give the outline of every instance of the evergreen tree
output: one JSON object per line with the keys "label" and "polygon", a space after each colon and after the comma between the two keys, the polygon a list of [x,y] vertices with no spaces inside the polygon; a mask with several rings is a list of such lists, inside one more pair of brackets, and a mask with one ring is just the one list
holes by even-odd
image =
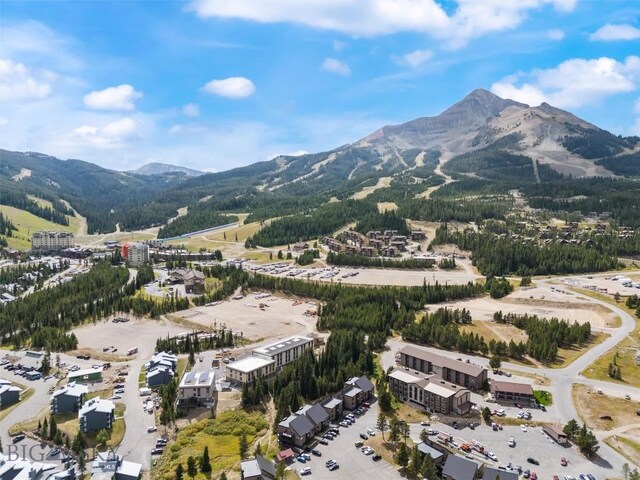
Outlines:
{"label": "evergreen tree", "polygon": [[406,467],[409,463],[410,455],[409,449],[404,443],[400,443],[398,450],[396,453],[395,458],[396,463],[402,467]]}
{"label": "evergreen tree", "polygon": [[248,450],[249,446],[246,433],[243,432],[240,437],[239,442],[239,455],[242,460],[246,459],[248,455]]}
{"label": "evergreen tree", "polygon": [[180,462],[175,469],[175,480],[183,480],[184,474],[184,468],[182,464]]}
{"label": "evergreen tree", "polygon": [[206,473],[211,472],[212,469],[209,456],[208,446],[205,446],[204,449],[202,457],[201,456],[200,470],[202,473]]}
{"label": "evergreen tree", "polygon": [[198,472],[196,461],[194,457],[193,456],[189,456],[187,460],[187,475],[193,479],[197,474]]}
{"label": "evergreen tree", "polygon": [[377,425],[376,423],[377,428],[381,433],[384,442],[384,439],[385,441],[384,435],[387,428],[387,422],[386,417],[384,413],[380,412],[377,418]]}

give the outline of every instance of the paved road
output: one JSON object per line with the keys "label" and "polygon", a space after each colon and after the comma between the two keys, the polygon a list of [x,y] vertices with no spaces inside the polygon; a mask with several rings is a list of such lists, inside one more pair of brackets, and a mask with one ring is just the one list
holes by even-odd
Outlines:
{"label": "paved road", "polygon": [[[580,419],[572,400],[572,385],[577,383],[586,385],[594,389],[601,388],[608,395],[623,397],[628,394],[635,398],[640,398],[640,389],[635,387],[590,379],[581,375],[582,371],[616,345],[626,338],[635,329],[636,319],[623,310],[607,302],[574,292],[574,296],[588,302],[601,305],[612,311],[621,318],[621,326],[616,329],[609,329],[610,337],[600,344],[590,349],[565,368],[557,369],[524,366],[503,361],[503,368],[517,372],[545,376],[551,381],[551,385],[543,388],[552,392],[554,400],[554,405],[544,420],[564,423],[573,418]],[[599,455],[608,462],[607,468],[620,473],[623,464],[629,461],[601,441]],[[488,359],[427,347],[423,347],[427,350],[457,358],[488,367]],[[395,364],[395,354],[405,343],[397,341],[388,341],[389,350],[382,354],[382,362],[385,369]],[[551,290],[551,283],[561,282],[571,277],[557,277],[552,279],[535,281],[538,288]],[[611,432],[596,432],[597,436],[602,440],[611,434]],[[474,398],[477,404],[480,398]]]}

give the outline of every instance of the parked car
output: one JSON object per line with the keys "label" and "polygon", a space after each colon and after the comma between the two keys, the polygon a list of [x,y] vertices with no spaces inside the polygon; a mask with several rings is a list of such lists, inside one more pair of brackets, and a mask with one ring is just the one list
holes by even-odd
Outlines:
{"label": "parked car", "polygon": [[367,431],[368,435],[373,436],[375,436],[376,433],[374,429],[370,428]]}
{"label": "parked car", "polygon": [[152,455],[162,455],[163,451],[163,448],[155,447],[157,448],[152,449],[151,454]]}
{"label": "parked car", "polygon": [[539,461],[532,457],[528,457],[527,460],[528,463],[535,465],[539,465]]}
{"label": "parked car", "polygon": [[364,440],[368,440],[369,437],[364,433],[360,433],[360,438]]}
{"label": "parked car", "polygon": [[513,436],[510,436],[508,440],[508,446],[513,448],[514,446],[515,448],[515,440]]}
{"label": "parked car", "polygon": [[300,470],[300,475],[304,476],[306,475],[310,475],[311,473],[311,469],[310,467],[306,467]]}
{"label": "parked car", "polygon": [[316,449],[312,449],[311,452],[312,454],[316,456],[320,456],[322,455],[320,451]]}
{"label": "parked car", "polygon": [[149,433],[153,433],[154,432],[157,430],[156,426],[151,426],[147,428],[147,432]]}
{"label": "parked car", "polygon": [[25,439],[27,437],[23,434],[19,434],[12,438],[12,443],[17,443]]}
{"label": "parked car", "polygon": [[568,463],[565,457],[562,457],[560,461],[561,466],[567,466]]}
{"label": "parked car", "polygon": [[372,458],[373,461],[378,461],[382,459],[381,455],[376,453],[376,454],[373,455]]}

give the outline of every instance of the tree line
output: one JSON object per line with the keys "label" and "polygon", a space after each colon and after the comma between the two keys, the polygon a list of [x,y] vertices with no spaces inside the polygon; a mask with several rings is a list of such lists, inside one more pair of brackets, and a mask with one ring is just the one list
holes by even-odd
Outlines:
{"label": "tree line", "polygon": [[245,241],[246,248],[258,246],[269,247],[279,245],[292,244],[296,242],[314,239],[331,234],[345,225],[370,213],[376,212],[377,208],[375,204],[369,202],[350,200],[326,204],[305,214],[281,218],[274,220]]}
{"label": "tree line", "polygon": [[498,323],[510,324],[526,332],[528,336],[526,345],[528,355],[537,360],[545,362],[551,362],[557,360],[558,348],[567,348],[584,345],[591,339],[591,327],[589,322],[581,324],[577,322],[572,323],[554,317],[549,319],[527,314],[521,315],[510,313],[504,314],[500,311],[494,314],[494,320]]}
{"label": "tree line", "polygon": [[469,200],[419,199],[410,199],[399,204],[398,215],[415,220],[447,222],[449,221],[470,222],[482,223],[485,219],[504,219],[505,215],[513,204],[506,199],[498,202],[494,199],[488,200]]}
{"label": "tree line", "polygon": [[564,274],[570,274],[610,270],[618,267],[619,263],[616,256],[602,252],[597,249],[584,244],[579,245],[554,243],[546,245],[541,245],[532,242],[524,244],[522,240],[514,240],[510,238],[501,238],[494,235],[467,230],[462,232],[456,231],[450,231],[445,223],[437,229],[432,245],[449,244],[455,244],[459,249],[472,251],[472,262],[482,274],[489,276],[499,276],[511,274],[522,276]]}
{"label": "tree line", "polygon": [[410,232],[405,218],[394,211],[386,211],[381,213],[377,211],[366,214],[358,220],[354,229],[354,230],[364,234],[370,231],[375,231],[396,230],[398,234],[408,236]]}
{"label": "tree line", "polygon": [[375,258],[362,255],[330,252],[326,256],[327,263],[333,265],[359,267],[384,268],[401,269],[431,269],[435,262],[429,259],[416,259],[412,258],[397,260],[385,258]]}

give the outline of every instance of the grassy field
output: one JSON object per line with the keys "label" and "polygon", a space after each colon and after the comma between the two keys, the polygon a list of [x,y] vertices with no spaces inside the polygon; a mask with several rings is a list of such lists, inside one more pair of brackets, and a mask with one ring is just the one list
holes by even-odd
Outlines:
{"label": "grassy field", "polygon": [[398,207],[396,203],[392,202],[378,202],[377,205],[378,210],[381,214],[387,211],[394,211],[398,209]]}
{"label": "grassy field", "polygon": [[40,230],[52,230],[57,231],[76,232],[78,225],[78,220],[74,217],[69,217],[69,226],[60,225],[46,220],[36,216],[24,210],[4,205],[0,205],[0,213],[2,213],[16,226],[18,230],[13,232],[13,237],[7,237],[10,248],[25,250],[30,249],[30,238],[33,233]]}
{"label": "grassy field", "polygon": [[640,465],[640,444],[638,441],[623,435],[613,435],[615,436],[608,437],[604,440],[608,445],[619,452],[619,453],[630,461],[632,465]]}
{"label": "grassy field", "polygon": [[[581,373],[586,377],[594,379],[632,385],[640,388],[640,369],[637,365],[635,360],[636,352],[640,346],[640,323],[636,317],[636,325],[634,330],[627,337],[589,366]],[[588,291],[578,290],[582,293],[607,302],[625,311],[635,318],[635,311],[626,307],[623,301],[616,304],[611,297]],[[608,376],[608,366],[613,360],[616,355],[616,364],[621,370],[622,380],[617,380],[613,379]]]}
{"label": "grassy field", "polygon": [[[635,411],[640,409],[640,402],[637,402],[617,397],[613,397],[603,394],[599,394],[585,385],[575,384],[572,389],[573,401],[580,418],[590,427],[599,430],[610,430],[627,425],[635,424],[639,421]],[[603,415],[609,415],[611,420],[600,418]]]}
{"label": "grassy field", "polygon": [[551,393],[547,391],[543,390],[535,390],[534,392],[534,396],[537,402],[542,405],[546,406],[550,406],[553,402],[553,398]]}
{"label": "grassy field", "polygon": [[601,333],[592,333],[590,341],[580,348],[558,348],[558,359],[547,366],[551,368],[564,368],[595,346],[606,340],[609,336],[609,334]]}
{"label": "grassy field", "polygon": [[242,433],[246,434],[250,445],[249,452],[253,451],[253,443],[257,436],[266,433],[269,426],[267,421],[262,413],[251,413],[230,410],[219,414],[215,419],[209,419],[193,422],[180,430],[176,441],[167,448],[152,473],[152,478],[159,479],[173,480],[175,476],[174,472],[177,465],[181,463],[186,468],[187,460],[190,455],[197,459],[201,456],[205,446],[208,447],[213,472],[210,478],[200,472],[193,480],[203,480],[211,478],[217,478],[223,470],[227,472],[239,469],[239,439]]}

